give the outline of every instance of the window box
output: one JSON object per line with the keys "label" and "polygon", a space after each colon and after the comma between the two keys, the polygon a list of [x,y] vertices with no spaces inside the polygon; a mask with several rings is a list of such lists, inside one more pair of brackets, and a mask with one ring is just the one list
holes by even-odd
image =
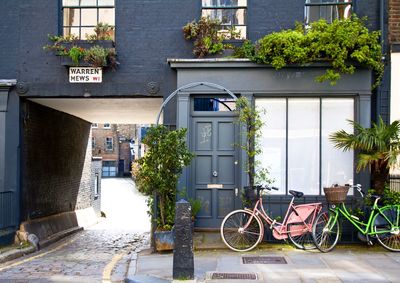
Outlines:
{"label": "window box", "polygon": [[[111,40],[97,40],[93,41],[81,40],[77,40],[79,41],[67,42],[63,43],[63,46],[68,49],[72,48],[74,46],[80,47],[86,50],[90,49],[95,46],[98,46],[105,49],[114,49],[115,45],[113,41]],[[68,66],[87,66],[89,67],[94,65],[81,59],[79,61],[77,65],[69,56],[65,56],[58,54],[59,55],[61,59],[60,58],[61,65]],[[107,63],[102,65],[102,67],[110,66],[112,64],[111,60],[112,59],[107,56]]]}

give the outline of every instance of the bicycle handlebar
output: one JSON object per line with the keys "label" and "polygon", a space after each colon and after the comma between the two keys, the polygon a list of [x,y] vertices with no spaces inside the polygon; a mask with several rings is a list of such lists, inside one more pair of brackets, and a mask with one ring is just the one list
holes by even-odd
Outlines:
{"label": "bicycle handlebar", "polygon": [[352,188],[356,188],[359,193],[360,193],[362,197],[364,197],[364,193],[363,193],[361,184],[352,185],[346,184],[344,185],[347,186],[348,186]]}
{"label": "bicycle handlebar", "polygon": [[276,187],[269,187],[265,185],[266,186],[260,185],[258,185],[256,186],[257,190],[261,191],[260,190],[266,189],[270,191],[273,189],[274,190],[280,190]]}

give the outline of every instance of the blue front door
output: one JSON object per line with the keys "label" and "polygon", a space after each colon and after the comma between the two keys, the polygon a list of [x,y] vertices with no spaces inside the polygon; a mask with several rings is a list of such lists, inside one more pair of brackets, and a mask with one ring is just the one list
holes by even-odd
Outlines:
{"label": "blue front door", "polygon": [[194,197],[202,202],[202,208],[196,217],[196,227],[209,228],[218,228],[226,214],[237,208],[240,204],[240,197],[238,187],[238,172],[240,165],[238,158],[238,148],[235,146],[238,135],[237,125],[235,122],[234,112],[226,113],[208,113],[210,112],[197,115],[192,115],[191,132],[191,149],[196,155],[192,165],[191,183],[192,185],[192,197]]}

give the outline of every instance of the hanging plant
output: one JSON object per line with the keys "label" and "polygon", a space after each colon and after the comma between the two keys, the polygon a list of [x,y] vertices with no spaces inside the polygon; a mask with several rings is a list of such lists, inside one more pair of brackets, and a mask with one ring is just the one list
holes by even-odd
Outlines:
{"label": "hanging plant", "polygon": [[316,81],[320,82],[329,81],[333,86],[340,79],[342,74],[353,74],[357,65],[365,66],[374,71],[376,79],[373,88],[377,87],[380,83],[383,75],[384,66],[382,62],[381,46],[379,41],[380,31],[369,31],[365,24],[366,19],[360,19],[354,15],[349,19],[341,20],[335,20],[330,24],[323,19],[312,23],[308,26],[297,24],[295,29],[284,30],[267,35],[259,40],[254,45],[249,41],[244,42],[242,46],[235,51],[235,57],[248,58],[257,63],[268,64],[272,66],[277,70],[291,64],[303,65],[316,62],[327,61],[332,64],[323,75],[316,77]]}
{"label": "hanging plant", "polygon": [[229,29],[224,32],[222,30],[222,26],[221,22],[217,19],[212,19],[208,17],[203,17],[199,19],[201,20],[191,22],[186,24],[183,29],[184,36],[186,40],[192,40],[194,45],[193,53],[196,57],[201,58],[206,56],[210,54],[217,54],[221,52],[226,49],[233,49],[232,45],[224,43],[223,41],[229,39],[234,38],[240,35],[240,32],[238,32],[233,29]]}

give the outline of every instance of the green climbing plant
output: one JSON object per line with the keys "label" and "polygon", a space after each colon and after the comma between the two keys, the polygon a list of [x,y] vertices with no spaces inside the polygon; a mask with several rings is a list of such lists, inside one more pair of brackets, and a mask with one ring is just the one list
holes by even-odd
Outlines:
{"label": "green climbing plant", "polygon": [[311,63],[322,61],[330,62],[330,65],[324,74],[316,77],[316,81],[320,82],[329,81],[333,86],[340,79],[342,74],[353,74],[356,69],[357,65],[368,67],[375,73],[375,80],[373,88],[379,85],[383,75],[384,67],[382,60],[381,46],[379,41],[380,31],[369,31],[365,23],[366,19],[359,19],[355,14],[351,18],[342,20],[335,20],[331,23],[327,23],[324,19],[314,22],[307,26],[297,23],[295,28],[272,33],[265,36],[259,40],[254,44],[249,41],[245,41],[243,45],[236,50],[234,56],[244,58],[248,58],[257,63],[268,64],[272,66],[276,69],[280,69],[291,64],[305,65]]}
{"label": "green climbing plant", "polygon": [[[254,188],[257,185],[270,185],[274,181],[270,177],[268,168],[262,167],[260,161],[255,158],[262,153],[262,148],[260,142],[262,134],[262,127],[264,126],[264,122],[261,117],[264,110],[253,107],[245,97],[241,97],[236,100],[236,108],[238,111],[238,117],[237,119],[241,127],[242,131],[239,131],[244,142],[238,145],[247,155],[247,159],[244,165],[244,169],[248,176],[248,182],[250,190]],[[249,205],[249,199],[245,197],[243,201],[245,205]]]}

